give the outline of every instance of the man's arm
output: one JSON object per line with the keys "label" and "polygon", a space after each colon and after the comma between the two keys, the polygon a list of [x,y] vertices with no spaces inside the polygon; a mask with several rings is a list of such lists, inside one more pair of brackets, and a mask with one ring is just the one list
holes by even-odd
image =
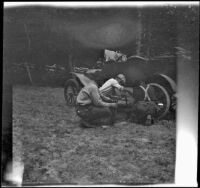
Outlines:
{"label": "man's arm", "polygon": [[114,81],[116,82],[112,83],[112,86],[116,88],[121,91],[125,90],[124,89],[123,85],[122,87],[116,80]]}
{"label": "man's arm", "polygon": [[95,87],[91,87],[90,90],[90,95],[91,99],[96,106],[101,106],[110,107],[114,106],[112,107],[116,106],[116,103],[109,103],[102,101],[100,94],[100,93],[97,86],[93,86]]}
{"label": "man's arm", "polygon": [[111,98],[106,96],[100,92],[100,97],[101,97],[103,101],[110,103],[114,102]]}

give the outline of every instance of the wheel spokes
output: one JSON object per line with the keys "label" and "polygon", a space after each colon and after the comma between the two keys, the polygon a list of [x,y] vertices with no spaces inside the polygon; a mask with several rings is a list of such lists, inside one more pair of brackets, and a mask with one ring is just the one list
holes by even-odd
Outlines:
{"label": "wheel spokes", "polygon": [[75,88],[72,87],[74,86],[68,86],[68,88],[66,90],[65,94],[67,103],[70,105],[71,105],[75,104],[75,100],[77,95],[77,92]]}

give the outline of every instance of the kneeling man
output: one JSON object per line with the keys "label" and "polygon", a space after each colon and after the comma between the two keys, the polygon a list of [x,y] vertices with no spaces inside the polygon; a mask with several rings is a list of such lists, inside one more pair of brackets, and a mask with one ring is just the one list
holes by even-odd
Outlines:
{"label": "kneeling man", "polygon": [[91,82],[84,87],[82,88],[77,97],[76,106],[76,111],[77,115],[81,118],[82,124],[83,126],[88,127],[92,127],[96,126],[100,123],[101,126],[101,120],[106,119],[106,122],[103,123],[108,125],[108,124],[112,126],[114,124],[115,110],[117,106],[117,103],[114,103],[113,100],[108,97],[104,96],[99,90],[97,83],[94,81],[96,77],[89,75],[88,76],[91,80]]}

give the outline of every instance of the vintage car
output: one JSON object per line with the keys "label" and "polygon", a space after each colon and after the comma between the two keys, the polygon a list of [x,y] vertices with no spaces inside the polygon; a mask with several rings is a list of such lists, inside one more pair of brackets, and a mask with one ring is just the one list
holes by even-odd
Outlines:
{"label": "vintage car", "polygon": [[[142,101],[145,97],[145,95],[149,95],[149,100],[155,101],[157,105],[160,105],[161,109],[156,118],[163,118],[168,112],[172,106],[174,102],[174,97],[176,93],[176,56],[171,55],[165,56],[157,57],[150,59],[146,59],[142,57],[138,56],[132,56],[128,57],[125,61],[118,61],[110,59],[103,62],[104,66],[100,69],[91,69],[80,67],[74,67],[74,69],[71,73],[71,78],[66,81],[64,88],[64,94],[67,105],[73,106],[75,105],[76,97],[81,88],[89,83],[90,79],[85,75],[90,74],[94,74],[98,78],[97,82],[99,87],[107,80],[121,73],[125,75],[127,80],[125,85],[126,91],[121,98],[125,104],[130,104],[134,100]],[[140,83],[145,83],[145,86],[144,86]]]}

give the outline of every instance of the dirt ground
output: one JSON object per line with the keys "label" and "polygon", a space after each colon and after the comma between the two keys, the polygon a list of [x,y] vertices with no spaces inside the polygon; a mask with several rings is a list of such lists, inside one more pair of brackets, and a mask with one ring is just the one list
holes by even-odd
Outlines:
{"label": "dirt ground", "polygon": [[25,166],[24,171],[23,184],[55,184],[59,183],[64,184],[79,184],[83,185],[100,184],[130,184],[134,185],[139,184],[147,184],[174,183],[176,136],[176,125],[174,121],[160,121],[151,126],[145,126],[138,124],[127,122],[122,118],[119,117],[114,127],[110,127],[106,129],[100,128],[83,128],[79,126],[79,119],[76,115],[73,107],[68,107],[65,103],[63,92],[63,88],[16,86],[13,89],[13,152],[15,160],[22,160]]}

